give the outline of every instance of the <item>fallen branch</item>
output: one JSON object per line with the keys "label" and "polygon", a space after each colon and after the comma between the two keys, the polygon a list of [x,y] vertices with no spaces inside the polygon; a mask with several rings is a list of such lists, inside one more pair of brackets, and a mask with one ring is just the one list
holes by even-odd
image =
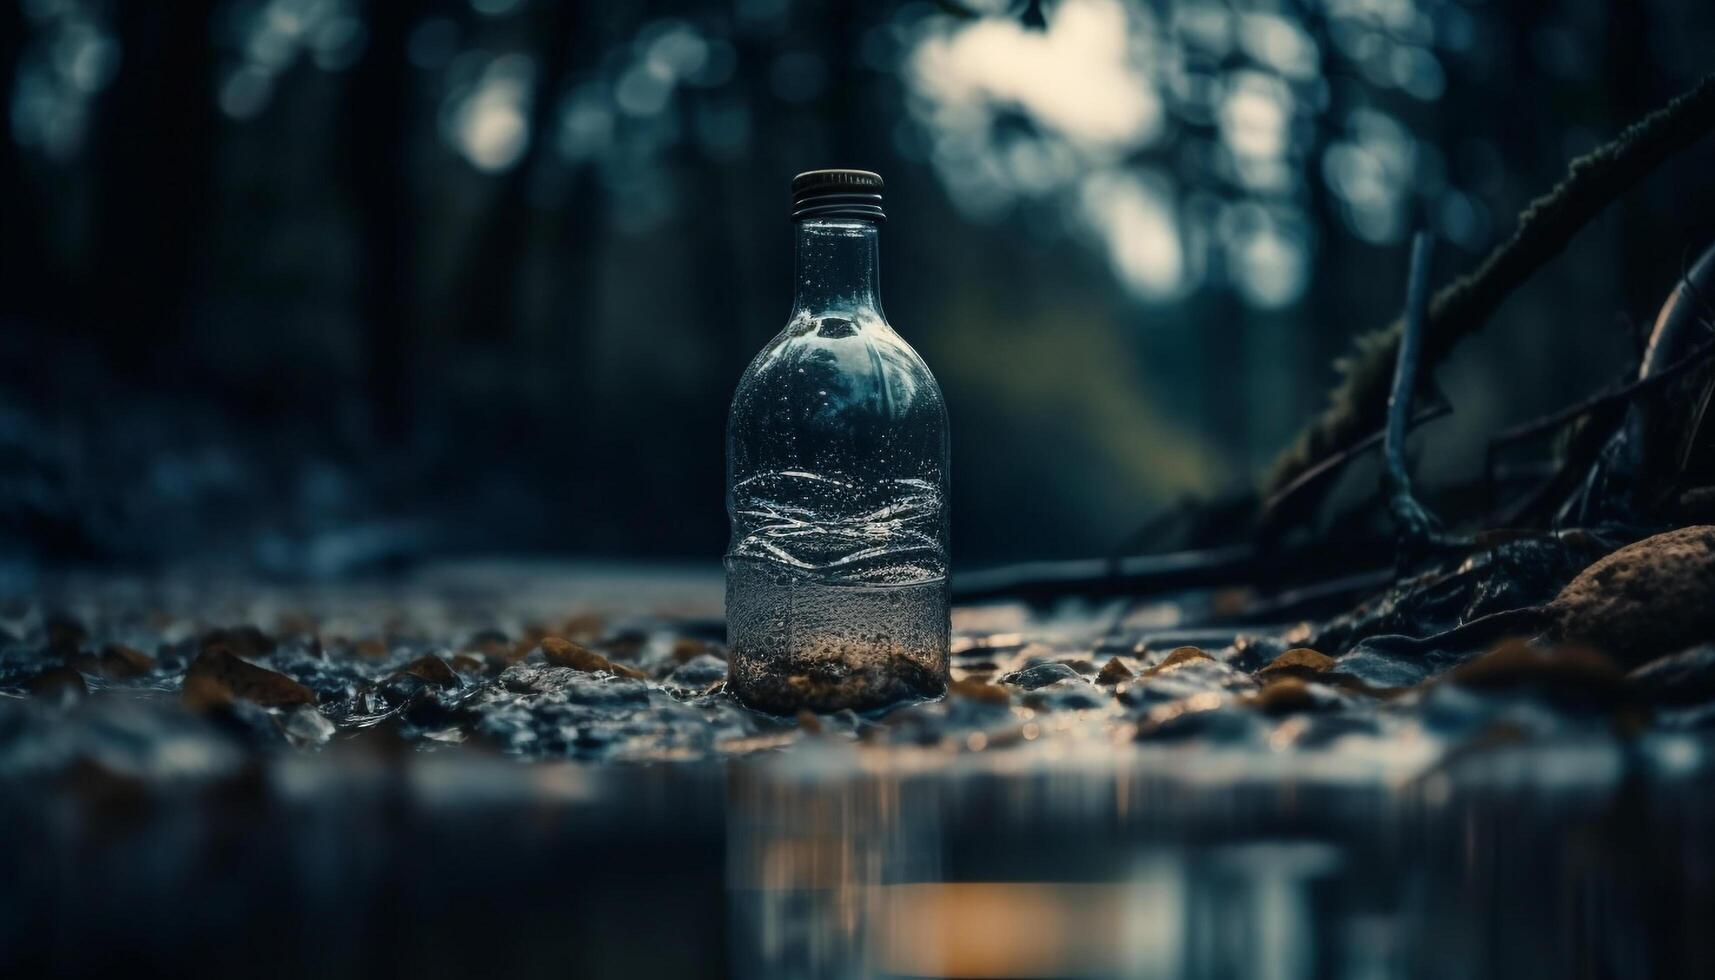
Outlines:
{"label": "fallen branch", "polygon": [[1431,238],[1426,232],[1419,232],[1414,236],[1411,248],[1404,322],[1388,404],[1384,444],[1384,485],[1388,493],[1389,508],[1404,551],[1419,550],[1439,534],[1440,522],[1413,494],[1405,452],[1405,444],[1413,394],[1416,388],[1426,313],[1431,253]]}
{"label": "fallen branch", "polygon": [[[1525,209],[1511,238],[1495,248],[1475,270],[1439,290],[1429,304],[1422,355],[1425,364],[1434,365],[1491,314],[1509,292],[1562,250],[1572,237],[1608,204],[1669,158],[1715,128],[1715,75],[1711,75],[1687,92],[1626,129],[1615,140],[1573,162],[1564,180]],[[1354,339],[1354,353],[1340,364],[1346,377],[1331,395],[1332,406],[1305,428],[1277,461],[1266,483],[1271,490],[1285,487],[1310,466],[1354,443],[1360,434],[1376,428],[1385,414],[1390,374],[1385,366],[1396,360],[1402,323],[1398,322]]]}

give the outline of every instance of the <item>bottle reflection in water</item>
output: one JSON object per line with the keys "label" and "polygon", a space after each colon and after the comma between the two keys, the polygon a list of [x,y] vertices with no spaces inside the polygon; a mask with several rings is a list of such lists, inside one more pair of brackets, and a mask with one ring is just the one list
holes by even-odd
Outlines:
{"label": "bottle reflection in water", "polygon": [[842,170],[802,173],[792,182],[797,243],[796,296],[788,326],[756,356],[739,383],[728,419],[728,503],[732,534],[726,560],[730,686],[747,704],[777,712],[872,707],[907,697],[939,695],[946,685],[949,619],[947,581],[947,428],[940,388],[919,355],[886,323],[876,288],[881,179],[871,172]]}

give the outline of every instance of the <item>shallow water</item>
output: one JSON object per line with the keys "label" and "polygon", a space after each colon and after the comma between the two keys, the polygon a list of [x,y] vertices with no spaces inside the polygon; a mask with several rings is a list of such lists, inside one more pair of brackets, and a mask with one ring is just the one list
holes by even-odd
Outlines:
{"label": "shallow water", "polygon": [[[69,579],[0,606],[0,974],[152,968],[193,975],[840,976],[1451,977],[1712,975],[1715,962],[1715,730],[1694,685],[1642,718],[1542,688],[1485,689],[1438,683],[1383,699],[1311,681],[1285,710],[1256,701],[1287,631],[1224,632],[1199,622],[1206,597],[1162,598],[1145,606],[1070,602],[1043,611],[1003,602],[954,611],[953,677],[991,680],[996,692],[795,721],[747,711],[724,693],[718,574],[551,566],[460,566],[392,582],[300,590],[231,580]],[[194,708],[179,697],[184,673],[212,627],[262,626],[222,641],[256,646],[251,659],[312,689],[316,706]],[[553,666],[525,639],[543,629],[580,638],[646,679]],[[131,678],[110,677],[89,657],[112,641],[149,651],[157,665]],[[77,665],[87,696],[31,688],[39,670]],[[435,686],[405,669],[427,655],[458,665],[452,683]],[[1137,676],[1101,686],[1089,671],[1116,657]],[[1169,651],[1191,641],[1210,653],[1166,667]]]}

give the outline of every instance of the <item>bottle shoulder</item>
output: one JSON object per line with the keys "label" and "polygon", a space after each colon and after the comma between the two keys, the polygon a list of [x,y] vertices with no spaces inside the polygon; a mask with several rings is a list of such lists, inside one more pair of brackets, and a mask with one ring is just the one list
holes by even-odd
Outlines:
{"label": "bottle shoulder", "polygon": [[928,408],[944,414],[941,390],[926,362],[908,342],[880,317],[828,315],[802,315],[795,317],[753,359],[741,379],[734,398],[734,409],[755,398],[796,400],[805,397],[828,403],[830,407],[856,411],[913,414]]}

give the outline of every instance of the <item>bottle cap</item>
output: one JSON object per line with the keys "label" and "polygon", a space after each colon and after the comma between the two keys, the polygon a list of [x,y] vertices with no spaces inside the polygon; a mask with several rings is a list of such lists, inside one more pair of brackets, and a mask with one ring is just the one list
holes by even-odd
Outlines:
{"label": "bottle cap", "polygon": [[847,169],[825,169],[800,173],[791,181],[793,221],[809,219],[858,219],[880,223],[886,220],[881,206],[884,183],[879,175],[870,171]]}

